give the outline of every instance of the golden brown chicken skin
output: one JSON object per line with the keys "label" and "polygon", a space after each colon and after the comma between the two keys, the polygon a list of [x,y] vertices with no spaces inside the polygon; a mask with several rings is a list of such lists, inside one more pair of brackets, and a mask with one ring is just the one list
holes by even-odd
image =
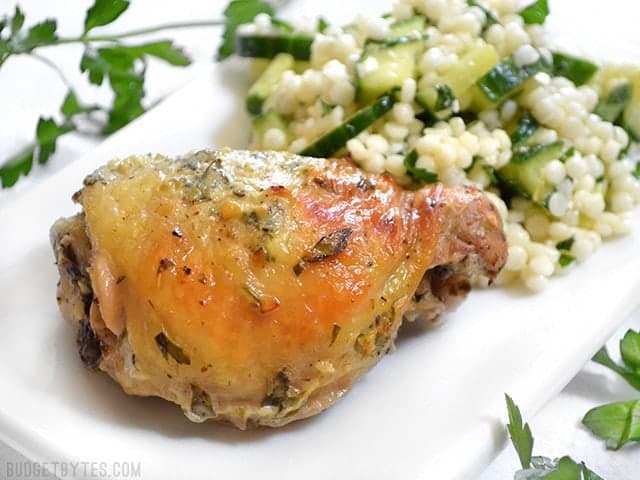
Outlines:
{"label": "golden brown chicken skin", "polygon": [[316,414],[332,404],[391,347],[403,318],[432,320],[463,298],[470,289],[470,279],[477,274],[493,279],[505,263],[506,249],[500,216],[487,198],[473,188],[447,189],[437,185],[414,191],[403,190],[389,176],[364,173],[348,161],[307,158],[285,153],[222,150],[197,152],[175,160],[160,156],[134,157],[110,163],[87,178],[84,187],[74,198],[84,209],[78,216],[58,221],[52,229],[52,240],[61,276],[57,297],[64,316],[79,326],[78,343],[83,362],[109,373],[129,394],[158,396],[179,404],[191,420],[219,419],[243,428],[259,425],[278,426]]}

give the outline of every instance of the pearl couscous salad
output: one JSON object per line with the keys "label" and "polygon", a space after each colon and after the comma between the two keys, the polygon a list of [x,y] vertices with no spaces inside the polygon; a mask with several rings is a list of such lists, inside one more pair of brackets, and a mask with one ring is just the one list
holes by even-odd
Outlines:
{"label": "pearl couscous salad", "polygon": [[339,26],[320,20],[287,23],[262,13],[236,31],[236,52],[264,64],[247,97],[247,108],[253,116],[253,148],[280,150],[321,157],[348,155],[367,172],[387,172],[408,188],[438,181],[447,186],[470,184],[485,190],[503,215],[509,246],[509,260],[498,282],[519,283],[534,291],[542,290],[553,275],[561,274],[591,255],[605,239],[629,232],[633,209],[640,201],[640,172],[637,161],[640,137],[640,65],[604,65],[554,49],[545,34],[544,23],[549,11],[547,0],[539,0],[522,9],[517,0],[397,0],[388,14],[377,17],[359,14],[351,24]]}

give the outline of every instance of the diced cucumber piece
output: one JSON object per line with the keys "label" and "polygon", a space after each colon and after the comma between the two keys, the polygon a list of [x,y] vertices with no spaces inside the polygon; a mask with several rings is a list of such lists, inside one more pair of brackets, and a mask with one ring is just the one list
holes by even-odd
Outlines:
{"label": "diced cucumber piece", "polygon": [[443,82],[453,90],[455,96],[459,98],[499,62],[499,54],[493,45],[487,44],[476,44],[460,57],[459,61],[452,66],[443,77]]}
{"label": "diced cucumber piece", "polygon": [[587,60],[565,54],[555,52],[553,54],[554,72],[553,70],[554,76],[562,76],[572,81],[576,86],[580,86],[588,82],[598,70],[598,66]]}
{"label": "diced cucumber piece", "polygon": [[470,109],[474,112],[478,113],[490,109],[495,108],[496,104],[491,101],[482,91],[476,83],[471,89],[471,104]]}
{"label": "diced cucumber piece", "polygon": [[404,37],[400,39],[394,40],[392,45],[368,43],[356,67],[357,75],[357,99],[361,102],[369,102],[395,87],[401,87],[406,79],[416,77],[417,56],[424,49],[424,41],[420,39],[415,39]]}
{"label": "diced cucumber piece", "polygon": [[237,33],[235,39],[235,46],[236,52],[239,56],[257,58],[273,58],[280,53],[287,53],[292,55],[295,59],[302,60],[309,60],[311,55],[311,46],[313,42],[313,38],[307,35],[295,33],[282,32],[278,32],[273,34],[245,34]]}
{"label": "diced cucumber piece", "polygon": [[631,84],[627,81],[621,81],[611,88],[605,98],[601,99],[595,108],[594,112],[604,120],[610,122],[615,122],[630,103],[632,95],[632,89]]}
{"label": "diced cucumber piece", "polygon": [[296,74],[300,75],[304,73],[306,71],[311,68],[310,62],[308,61],[296,60],[294,64],[294,68],[293,69]]}
{"label": "diced cucumber piece", "polygon": [[640,142],[640,104],[635,104],[629,106],[625,111],[623,119],[623,126],[632,139],[636,142]]}
{"label": "diced cucumber piece", "polygon": [[441,119],[447,116],[447,113],[452,113],[452,110],[457,100],[451,88],[444,84],[438,84],[436,85],[416,94],[416,102],[437,119]]}
{"label": "diced cucumber piece", "polygon": [[263,140],[267,131],[271,129],[277,129],[282,130],[288,140],[289,138],[288,125],[284,119],[277,113],[273,111],[269,111],[254,118],[252,124],[254,137],[259,141],[254,142],[256,148],[263,148]]}
{"label": "diced cucumber piece", "polygon": [[250,73],[250,77],[254,83],[262,75],[271,62],[271,60],[269,59],[256,58],[251,60],[249,65]]}
{"label": "diced cucumber piece", "polygon": [[497,170],[496,174],[501,183],[510,190],[544,207],[549,196],[555,191],[555,186],[545,179],[544,168],[552,161],[560,158],[564,150],[563,142],[556,142],[551,144],[525,148],[516,151],[507,165]]}
{"label": "diced cucumber piece", "polygon": [[629,103],[625,109],[622,118],[622,125],[626,130],[634,141],[640,142],[640,75],[634,79],[632,86],[632,97]]}
{"label": "diced cucumber piece", "polygon": [[391,24],[389,28],[389,34],[387,38],[389,40],[393,40],[408,37],[406,38],[421,39],[426,31],[427,21],[426,17],[422,16],[414,16],[403,20],[399,20]]}
{"label": "diced cucumber piece", "polygon": [[513,57],[509,57],[501,62],[479,80],[478,79],[477,85],[486,98],[493,103],[499,103],[515,93],[523,84],[527,80],[540,72],[546,72],[550,73],[552,70],[552,66],[542,54],[537,62],[520,67],[517,65]]}
{"label": "diced cucumber piece", "polygon": [[[447,86],[450,90],[453,98],[460,100],[468,93],[472,86],[499,62],[499,54],[491,44],[476,44],[460,57],[458,62],[454,65],[432,85],[425,85],[423,81],[419,83],[416,100],[419,104],[432,113],[436,114],[442,110],[437,108],[437,103],[442,103],[443,95],[442,86]],[[461,110],[469,105],[460,105]]]}
{"label": "diced cucumber piece", "polygon": [[254,115],[259,115],[262,111],[263,104],[267,97],[273,93],[281,79],[285,71],[294,69],[295,60],[293,56],[289,54],[283,53],[275,56],[274,58],[262,74],[249,90],[246,102],[247,111]]}
{"label": "diced cucumber piece", "polygon": [[368,106],[360,110],[335,129],[324,135],[303,150],[299,155],[326,158],[330,157],[344,148],[348,141],[353,138],[373,124],[377,120],[390,111],[396,101],[397,89],[393,89]]}
{"label": "diced cucumber piece", "polygon": [[518,121],[514,130],[511,135],[512,147],[515,149],[525,144],[535,133],[539,127],[539,124],[530,112],[525,112]]}
{"label": "diced cucumber piece", "polygon": [[625,111],[623,117],[623,126],[630,136],[635,142],[640,142],[640,102],[636,102],[629,105]]}
{"label": "diced cucumber piece", "polygon": [[416,163],[418,159],[418,154],[415,149],[405,156],[404,162],[404,166],[406,170],[408,175],[416,181],[420,183],[424,183],[429,184],[438,182],[438,175],[434,173],[428,171],[422,168],[416,167]]}

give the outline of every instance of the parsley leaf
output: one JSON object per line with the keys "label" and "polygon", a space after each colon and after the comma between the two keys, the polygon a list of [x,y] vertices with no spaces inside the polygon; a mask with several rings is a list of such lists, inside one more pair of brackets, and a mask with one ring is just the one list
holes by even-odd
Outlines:
{"label": "parsley leaf", "polygon": [[107,125],[103,129],[103,133],[113,133],[134,119],[140,116],[144,111],[142,100],[144,96],[144,69],[135,63],[142,55],[136,52],[132,51],[130,47],[117,46],[99,49],[97,53],[98,57],[94,65],[101,69],[100,77],[107,76],[114,94],[111,108],[109,112]]}
{"label": "parsley leaf", "polygon": [[520,16],[524,19],[525,24],[538,24],[540,25],[544,24],[546,19],[550,12],[548,4],[548,0],[537,0],[533,3],[519,12]]}
{"label": "parsley leaf", "polygon": [[548,480],[581,480],[581,467],[570,458],[566,456],[557,461],[556,468],[542,478]]}
{"label": "parsley leaf", "polygon": [[141,58],[145,55],[149,55],[165,61],[170,64],[176,66],[187,66],[191,64],[191,58],[185,53],[183,49],[174,45],[172,41],[168,40],[163,40],[131,47],[126,47],[129,51],[130,54],[136,58]]}
{"label": "parsley leaf", "polygon": [[87,72],[90,83],[97,85],[101,85],[108,67],[107,63],[103,60],[94,52],[86,50],[81,59],[80,67],[81,72]]}
{"label": "parsley leaf", "polygon": [[[55,44],[58,38],[56,34],[57,25],[56,21],[52,19],[48,19],[31,27],[25,32],[22,28],[24,24],[25,18],[24,14],[17,5],[12,17],[5,16],[0,19],[0,67],[10,55],[29,53],[34,49],[41,46],[45,46]],[[4,32],[8,24],[9,27],[8,32]]]}
{"label": "parsley leaf", "polygon": [[83,112],[84,108],[80,104],[77,97],[73,91],[69,91],[65,98],[61,107],[61,111],[66,117],[70,117],[76,114]]}
{"label": "parsley leaf", "polygon": [[591,470],[583,463],[578,464],[569,457],[565,456],[556,461],[556,468],[542,478],[546,480],[602,480],[602,478]]}
{"label": "parsley leaf", "polygon": [[16,42],[17,47],[16,50],[19,53],[29,52],[37,47],[53,44],[57,39],[56,33],[57,25],[56,20],[48,19],[31,27],[24,38],[20,39]]}
{"label": "parsley leaf", "polygon": [[607,448],[617,450],[629,442],[634,441],[640,441],[640,400],[623,402],[609,404],[597,407],[587,412],[582,422],[592,433],[606,441]]}
{"label": "parsley leaf", "polygon": [[601,476],[597,474],[588,468],[584,463],[580,464],[582,465],[582,470],[583,480],[604,480]]}
{"label": "parsley leaf", "polygon": [[33,161],[33,157],[36,149],[32,147],[24,150],[12,157],[1,166],[0,167],[0,180],[4,189],[14,185],[22,175],[28,175],[32,169]]}
{"label": "parsley leaf", "polygon": [[0,167],[0,181],[4,189],[15,184],[21,176],[29,174],[33,166],[34,161],[43,164],[47,162],[49,158],[56,150],[57,139],[61,136],[71,131],[75,128],[71,123],[65,122],[61,124],[57,124],[53,119],[41,117],[37,123],[36,132],[36,145],[26,149],[16,155],[10,159]]}
{"label": "parsley leaf", "polygon": [[130,5],[129,0],[96,0],[94,4],[87,10],[84,25],[84,34],[86,34],[93,28],[106,25],[116,20]]}
{"label": "parsley leaf", "polygon": [[326,30],[330,25],[328,21],[323,17],[319,17],[318,20],[317,25],[317,29],[319,33],[324,33]]}
{"label": "parsley leaf", "polygon": [[561,267],[565,268],[569,266],[574,263],[577,259],[573,256],[565,253],[562,253],[559,258],[558,263]]}
{"label": "parsley leaf", "polygon": [[620,343],[621,354],[623,361],[628,368],[636,372],[640,377],[640,333],[636,332],[632,330],[628,330]]}
{"label": "parsley leaf", "polygon": [[57,124],[52,118],[43,118],[41,117],[38,122],[36,129],[36,136],[39,148],[36,151],[37,160],[41,164],[46,163],[51,155],[55,152],[56,148],[57,138],[73,130],[73,126],[69,124]]}
{"label": "parsley leaf", "polygon": [[143,114],[145,110],[141,103],[144,96],[144,77],[140,74],[129,72],[122,74],[115,74],[110,76],[110,83],[114,93],[114,98],[110,112],[107,125],[103,128],[103,133],[107,134],[112,133],[118,130]]}
{"label": "parsley leaf", "polygon": [[570,251],[572,247],[575,242],[575,237],[571,237],[567,239],[556,244],[556,246],[557,250],[568,251]]}
{"label": "parsley leaf", "polygon": [[265,13],[273,17],[275,13],[273,7],[261,0],[232,0],[224,11],[225,21],[225,29],[223,33],[223,41],[219,48],[216,60],[221,61],[227,58],[233,54],[235,50],[234,42],[236,30],[240,25],[251,22],[259,13]]}
{"label": "parsley leaf", "polygon": [[[607,448],[616,450],[628,443],[634,441],[640,442],[640,399],[635,401],[612,403],[594,408],[585,415],[582,422],[592,433],[606,441]],[[635,389],[640,390],[640,333],[629,329],[620,342],[620,348],[623,365],[620,365],[612,360],[606,348],[602,348],[593,358],[593,361],[609,368],[620,375]]]}
{"label": "parsley leaf", "polygon": [[637,162],[634,171],[631,173],[633,174],[635,178],[640,179],[640,162]]}
{"label": "parsley leaf", "polygon": [[87,50],[82,58],[80,67],[83,72],[87,71],[90,82],[100,86],[106,76],[115,95],[109,112],[107,125],[103,128],[103,133],[111,133],[119,129],[145,112],[142,102],[145,94],[144,87],[145,60],[148,55],[165,61],[173,65],[182,66],[190,65],[191,61],[181,49],[177,47],[169,40],[165,40],[132,46],[119,45],[101,48],[96,51]]}
{"label": "parsley leaf", "polygon": [[111,107],[108,113],[108,122],[103,129],[103,133],[112,133],[143,113],[142,99],[144,95],[144,82],[143,69],[136,66],[136,57],[132,55],[127,47],[117,46],[101,48],[97,52],[86,51],[82,58],[80,67],[83,72],[87,71],[91,83],[101,85],[105,77],[107,77],[114,95]]}
{"label": "parsley leaf", "polygon": [[10,27],[11,37],[17,34],[23,26],[25,18],[23,13],[17,5],[16,5],[13,18],[12,18],[10,23]]}
{"label": "parsley leaf", "polygon": [[557,251],[558,249],[561,254],[558,260],[558,264],[562,267],[565,268],[572,264],[576,261],[576,258],[568,253],[571,249],[575,241],[575,237],[571,237],[567,239],[556,244]]}
{"label": "parsley leaf", "polygon": [[420,182],[428,183],[429,184],[438,182],[438,178],[437,174],[428,171],[422,168],[416,167],[416,163],[418,159],[418,155],[416,150],[412,150],[404,159],[404,165],[408,175],[414,179]]}
{"label": "parsley leaf", "polygon": [[640,369],[637,363],[637,350],[640,346],[637,344],[640,342],[638,333],[634,332],[630,330],[620,343],[622,357],[625,365],[619,365],[611,358],[606,348],[602,348],[591,360],[610,369],[617,373],[622,377],[634,388],[640,391]]}
{"label": "parsley leaf", "polygon": [[533,446],[534,442],[530,428],[528,424],[523,424],[521,414],[519,409],[510,396],[505,394],[509,418],[509,422],[507,426],[512,442],[520,460],[523,469],[529,468],[531,464]]}
{"label": "parsley leaf", "polygon": [[8,42],[0,37],[0,66],[4,63],[11,53],[8,47]]}

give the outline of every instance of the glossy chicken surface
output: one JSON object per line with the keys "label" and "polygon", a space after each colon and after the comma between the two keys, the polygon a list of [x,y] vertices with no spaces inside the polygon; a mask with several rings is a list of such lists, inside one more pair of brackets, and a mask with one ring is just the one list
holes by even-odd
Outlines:
{"label": "glossy chicken surface", "polygon": [[61,277],[57,296],[63,316],[78,325],[78,346],[84,363],[109,373],[129,394],[158,396],[179,404],[191,420],[219,419],[243,428],[261,425],[278,426],[318,413],[336,401],[391,348],[403,318],[432,320],[462,299],[470,289],[470,278],[479,275],[493,279],[505,263],[506,247],[500,216],[487,198],[473,188],[449,189],[436,185],[413,191],[402,190],[390,177],[364,173],[348,161],[306,158],[284,153],[221,150],[197,152],[175,160],[160,156],[134,157],[110,163],[87,178],[84,187],[74,198],[84,209],[78,216],[58,221],[52,229],[52,239]]}

